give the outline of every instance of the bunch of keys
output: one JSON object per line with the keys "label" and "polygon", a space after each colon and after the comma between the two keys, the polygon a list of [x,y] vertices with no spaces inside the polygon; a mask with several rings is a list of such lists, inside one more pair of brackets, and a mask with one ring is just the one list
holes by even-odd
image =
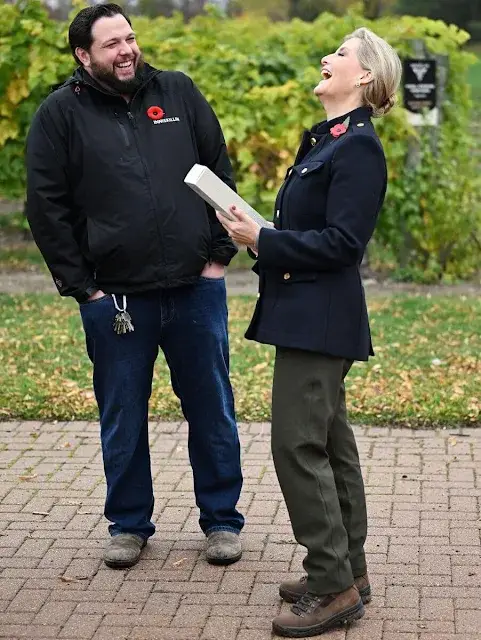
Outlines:
{"label": "bunch of keys", "polygon": [[116,310],[118,311],[114,319],[113,326],[114,331],[119,335],[122,335],[134,331],[134,328],[130,314],[127,311],[127,304],[126,297],[127,296],[123,295],[122,304],[123,309],[118,306],[115,294],[112,294],[112,296]]}

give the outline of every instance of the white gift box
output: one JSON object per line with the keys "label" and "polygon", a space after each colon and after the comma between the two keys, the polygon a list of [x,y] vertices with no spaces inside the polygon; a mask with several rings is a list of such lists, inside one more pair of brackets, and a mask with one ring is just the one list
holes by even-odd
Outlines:
{"label": "white gift box", "polygon": [[229,207],[234,205],[244,211],[247,215],[261,226],[272,228],[273,224],[267,221],[254,209],[206,166],[199,164],[194,164],[183,181],[217,211],[219,211],[230,220],[234,219],[229,211]]}

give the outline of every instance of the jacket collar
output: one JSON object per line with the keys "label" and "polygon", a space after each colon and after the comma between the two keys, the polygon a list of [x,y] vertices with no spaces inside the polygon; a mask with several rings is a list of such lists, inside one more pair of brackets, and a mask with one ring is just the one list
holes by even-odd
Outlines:
{"label": "jacket collar", "polygon": [[349,116],[349,126],[355,125],[361,122],[369,122],[372,115],[371,107],[361,106],[350,112],[330,120],[326,120],[312,127],[311,132],[320,135],[329,133],[330,129],[337,124],[342,124]]}
{"label": "jacket collar", "polygon": [[368,107],[359,107],[357,109],[331,120],[327,120],[315,125],[309,130],[305,130],[294,163],[297,164],[306,157],[306,156],[314,147],[319,150],[329,139],[330,129],[337,124],[341,124],[349,117],[349,127],[354,126],[361,122],[369,123],[373,111]]}
{"label": "jacket collar", "polygon": [[[59,86],[68,86],[73,84],[78,85],[87,85],[105,94],[115,97],[119,97],[118,93],[109,90],[101,85],[82,67],[78,67],[70,78]],[[141,73],[141,83],[137,91],[146,86],[155,76],[161,72],[147,63],[144,63]]]}

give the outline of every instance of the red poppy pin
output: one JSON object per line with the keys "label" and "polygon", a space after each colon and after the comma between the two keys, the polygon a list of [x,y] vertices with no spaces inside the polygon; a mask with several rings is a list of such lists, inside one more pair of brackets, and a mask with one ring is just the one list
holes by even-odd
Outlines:
{"label": "red poppy pin", "polygon": [[157,106],[152,106],[148,108],[147,113],[148,117],[153,120],[158,120],[163,118],[165,114],[164,110],[161,107]]}
{"label": "red poppy pin", "polygon": [[350,118],[349,116],[343,123],[339,123],[334,126],[330,129],[330,132],[333,138],[337,138],[346,133],[349,126]]}

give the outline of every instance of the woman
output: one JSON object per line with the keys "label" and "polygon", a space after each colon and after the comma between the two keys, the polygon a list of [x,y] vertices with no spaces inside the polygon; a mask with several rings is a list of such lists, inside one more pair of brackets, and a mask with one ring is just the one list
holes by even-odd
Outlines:
{"label": "woman", "polygon": [[327,120],[305,133],[295,161],[277,197],[274,228],[260,228],[241,211],[232,206],[235,222],[217,214],[233,240],[256,250],[260,295],[246,338],[276,346],[272,414],[272,450],[277,475],[286,502],[296,540],[308,549],[304,564],[307,576],[296,582],[281,584],[280,595],[294,606],[273,621],[273,630],[281,636],[298,637],[317,635],[333,627],[361,618],[371,594],[364,551],[367,526],[365,495],[355,439],[346,417],[344,380],[354,360],[367,360],[372,351],[366,305],[359,267],[383,202],[387,184],[386,159],[370,118],[384,115],[393,107],[401,75],[401,63],[395,51],[383,40],[363,27],[347,37],[338,51],[321,59],[321,80],[314,91],[326,110]]}

